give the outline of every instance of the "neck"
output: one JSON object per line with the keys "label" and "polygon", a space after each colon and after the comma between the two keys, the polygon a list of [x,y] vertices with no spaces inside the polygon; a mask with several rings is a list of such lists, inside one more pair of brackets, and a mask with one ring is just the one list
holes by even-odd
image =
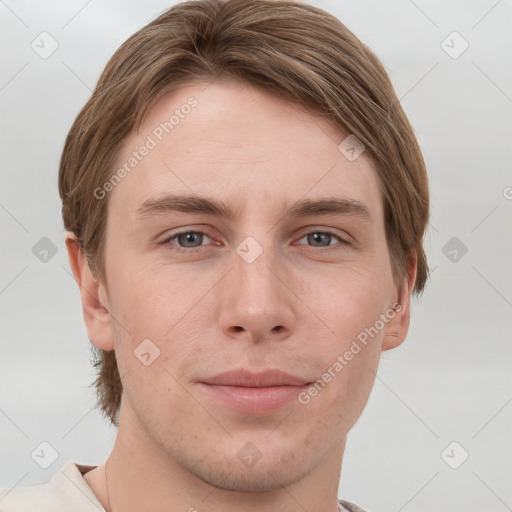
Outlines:
{"label": "neck", "polygon": [[[120,425],[114,446],[108,458],[108,490],[111,512],[132,512],[149,509],[153,512],[195,512],[206,509],[213,511],[236,512],[242,509],[246,512],[266,511],[295,512],[298,508],[312,512],[334,512],[338,510],[337,496],[345,438],[329,450],[316,468],[300,480],[288,486],[275,490],[258,493],[242,492],[224,489],[203,481],[179,464],[148,436],[134,413],[121,408]],[[274,477],[278,482],[278,472]]]}

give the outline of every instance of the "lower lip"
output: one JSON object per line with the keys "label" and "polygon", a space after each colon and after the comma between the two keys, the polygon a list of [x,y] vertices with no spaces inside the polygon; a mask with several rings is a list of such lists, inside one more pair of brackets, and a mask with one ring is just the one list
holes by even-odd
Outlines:
{"label": "lower lip", "polygon": [[308,385],[300,386],[282,386],[260,387],[245,387],[221,385],[215,385],[203,383],[199,383],[202,389],[212,397],[223,402],[232,408],[247,414],[262,414],[274,411],[297,398],[301,392],[307,389]]}

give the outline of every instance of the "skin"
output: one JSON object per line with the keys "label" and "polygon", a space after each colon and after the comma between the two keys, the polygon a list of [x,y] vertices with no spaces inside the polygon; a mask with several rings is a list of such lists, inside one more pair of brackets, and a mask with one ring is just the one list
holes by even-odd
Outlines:
{"label": "skin", "polygon": [[[168,94],[153,107],[138,132],[128,136],[118,162],[121,166],[154,129],[192,96],[199,104],[109,193],[105,264],[108,286],[97,281],[70,233],[66,240],[72,269],[81,291],[84,316],[90,341],[104,350],[115,350],[124,388],[117,439],[107,462],[110,504],[114,511],[163,510],[254,511],[337,511],[337,494],[346,435],[362,412],[371,391],[382,350],[394,348],[404,340],[409,326],[410,296],[417,271],[414,257],[409,261],[408,276],[400,283],[394,283],[385,235],[383,205],[376,172],[366,152],[351,162],[337,147],[346,136],[335,125],[315,113],[245,84],[224,80],[208,83],[193,83]],[[243,414],[205,394],[197,380],[240,367],[254,372],[277,368],[315,383],[364,329],[369,327],[397,302],[403,306],[376,336],[306,405],[295,399],[271,413]],[[236,212],[234,220],[203,213],[168,212],[139,219],[135,212],[146,199],[170,192],[205,196],[222,201]],[[327,196],[357,200],[368,209],[371,219],[349,214],[311,215],[307,217],[283,217],[281,207],[304,198],[316,199]],[[93,491],[107,509],[104,465],[84,475]],[[147,367],[133,354],[136,347],[147,337],[158,346],[161,355]],[[264,251],[249,264],[235,250],[247,236],[252,236]],[[251,442],[262,456],[251,468],[243,464],[236,453]],[[208,231],[191,242],[176,238],[166,244],[158,244],[178,231]],[[313,233],[333,232],[318,242]]]}

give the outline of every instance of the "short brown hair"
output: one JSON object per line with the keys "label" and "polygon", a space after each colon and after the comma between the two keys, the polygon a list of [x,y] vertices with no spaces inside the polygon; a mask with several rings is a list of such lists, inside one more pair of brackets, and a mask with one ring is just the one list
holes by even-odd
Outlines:
{"label": "short brown hair", "polygon": [[[120,146],[129,133],[138,128],[152,105],[166,93],[190,82],[227,77],[251,84],[280,97],[309,107],[337,124],[344,133],[355,135],[364,145],[377,170],[383,197],[387,241],[395,280],[399,283],[407,274],[407,263],[414,252],[418,257],[417,277],[414,290],[417,295],[423,290],[429,272],[422,243],[429,216],[429,196],[426,169],[416,138],[383,67],[375,55],[335,17],[320,9],[291,0],[192,0],[175,5],[129,38],[116,52],[106,66],[91,97],[77,117],[66,139],[59,170],[59,191],[63,204],[62,211],[65,229],[74,233],[94,275],[107,286],[103,259],[108,200],[98,200],[94,193],[113,173]],[[117,426],[122,387],[114,353],[96,349],[98,376],[95,382],[100,410]]]}

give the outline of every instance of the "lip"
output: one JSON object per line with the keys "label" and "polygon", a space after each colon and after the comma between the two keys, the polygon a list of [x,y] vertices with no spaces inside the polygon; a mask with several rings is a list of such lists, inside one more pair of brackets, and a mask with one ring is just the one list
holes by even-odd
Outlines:
{"label": "lip", "polygon": [[238,369],[224,372],[212,377],[204,379],[201,382],[212,385],[235,386],[258,388],[278,386],[302,386],[308,384],[306,380],[288,373],[278,370],[271,369],[261,372],[252,372],[242,369]]}
{"label": "lip", "polygon": [[201,380],[197,383],[205,393],[216,401],[220,401],[229,407],[245,414],[263,414],[277,410],[296,398],[310,383],[304,379],[282,371],[273,369],[255,373],[241,369],[221,373],[215,376]]}

